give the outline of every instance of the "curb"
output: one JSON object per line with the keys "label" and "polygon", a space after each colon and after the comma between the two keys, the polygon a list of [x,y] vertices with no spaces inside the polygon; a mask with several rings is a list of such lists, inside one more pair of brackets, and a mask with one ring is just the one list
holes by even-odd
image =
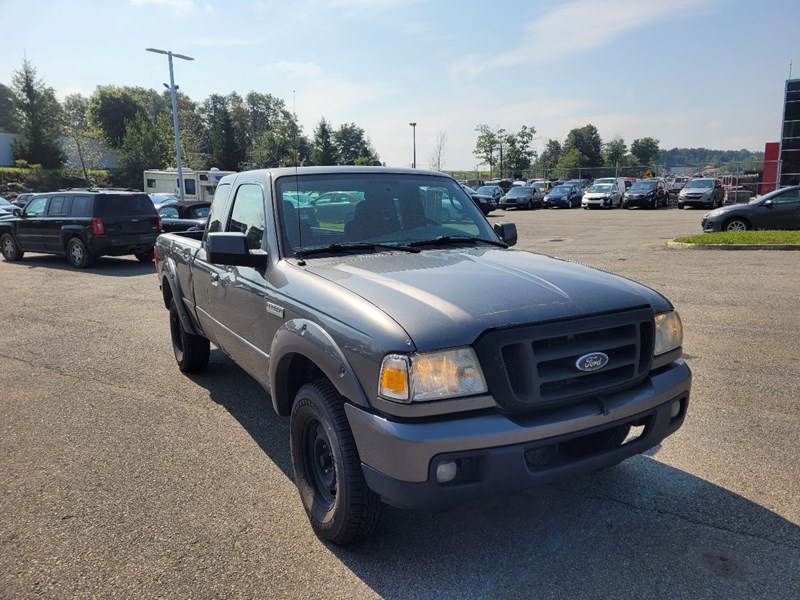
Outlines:
{"label": "curb", "polygon": [[707,250],[752,250],[785,251],[800,251],[800,244],[697,244],[677,242],[671,240],[667,240],[665,245],[669,248],[680,249]]}

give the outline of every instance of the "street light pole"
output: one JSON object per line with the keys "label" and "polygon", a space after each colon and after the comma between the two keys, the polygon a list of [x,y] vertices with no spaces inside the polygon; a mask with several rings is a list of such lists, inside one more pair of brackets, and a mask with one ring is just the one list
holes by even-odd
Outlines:
{"label": "street light pole", "polygon": [[417,123],[415,122],[410,122],[409,124],[412,128],[413,150],[413,155],[412,168],[416,168],[416,147],[415,134],[415,130]]}
{"label": "street light pole", "polygon": [[168,57],[170,80],[170,88],[173,119],[173,123],[176,151],[176,158],[178,174],[179,190],[181,201],[185,201],[185,186],[182,171],[182,166],[179,127],[177,106],[176,89],[174,82],[173,57],[180,58],[191,62],[195,58],[179,54],[175,54],[171,51],[167,51],[153,48],[148,48],[145,50],[160,54],[166,54]]}

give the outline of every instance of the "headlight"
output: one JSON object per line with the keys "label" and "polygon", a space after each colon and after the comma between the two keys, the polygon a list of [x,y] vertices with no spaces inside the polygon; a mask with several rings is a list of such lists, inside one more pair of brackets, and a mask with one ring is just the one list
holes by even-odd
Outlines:
{"label": "headlight", "polygon": [[403,355],[395,354],[387,355],[382,362],[379,385],[379,395],[388,399],[406,403],[418,401],[427,401],[458,397],[485,393],[488,389],[486,382],[474,351],[469,346],[450,350]]}
{"label": "headlight", "polygon": [[683,337],[681,320],[676,310],[664,313],[660,313],[655,316],[655,334],[654,355],[657,356],[682,346]]}

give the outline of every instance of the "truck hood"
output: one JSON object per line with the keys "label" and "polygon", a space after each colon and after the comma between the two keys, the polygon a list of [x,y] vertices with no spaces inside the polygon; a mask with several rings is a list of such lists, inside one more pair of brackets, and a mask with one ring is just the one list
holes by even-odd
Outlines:
{"label": "truck hood", "polygon": [[478,248],[456,249],[425,251],[419,254],[385,253],[334,259],[308,261],[307,270],[367,300],[383,311],[406,330],[417,350],[444,348],[472,343],[483,331],[651,305],[658,312],[672,307],[665,298],[641,284],[585,266],[523,251]]}

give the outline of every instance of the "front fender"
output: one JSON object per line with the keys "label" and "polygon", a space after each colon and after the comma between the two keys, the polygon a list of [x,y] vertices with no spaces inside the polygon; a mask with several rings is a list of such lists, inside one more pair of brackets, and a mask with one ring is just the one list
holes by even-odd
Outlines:
{"label": "front fender", "polygon": [[273,407],[278,414],[285,416],[290,413],[292,402],[292,382],[298,374],[290,372],[295,358],[301,357],[309,361],[321,371],[334,386],[340,394],[354,403],[369,408],[369,402],[352,368],[339,347],[330,334],[318,324],[305,319],[294,319],[284,323],[273,338],[269,371],[269,378]]}

